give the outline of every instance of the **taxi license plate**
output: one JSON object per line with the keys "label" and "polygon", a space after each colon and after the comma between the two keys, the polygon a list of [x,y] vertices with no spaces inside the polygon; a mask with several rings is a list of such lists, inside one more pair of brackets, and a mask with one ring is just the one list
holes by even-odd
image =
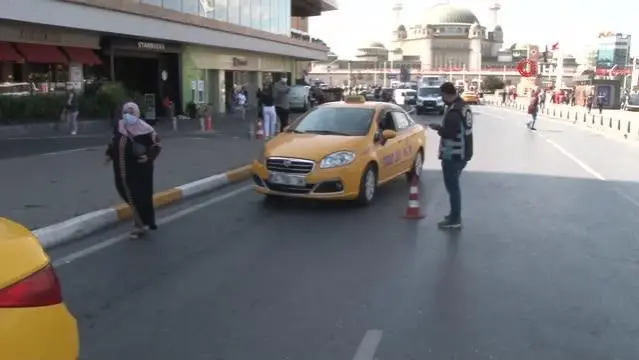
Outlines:
{"label": "taxi license plate", "polygon": [[425,109],[433,109],[433,107],[431,106],[426,106]]}
{"label": "taxi license plate", "polygon": [[306,186],[306,182],[303,177],[290,175],[285,174],[271,173],[269,177],[269,182],[274,184],[292,186],[302,187]]}

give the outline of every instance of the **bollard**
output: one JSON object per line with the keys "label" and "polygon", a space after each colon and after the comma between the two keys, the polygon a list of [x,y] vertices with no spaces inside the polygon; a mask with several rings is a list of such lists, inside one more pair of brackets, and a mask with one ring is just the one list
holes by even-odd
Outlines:
{"label": "bollard", "polygon": [[604,124],[604,119],[603,114],[600,118],[600,126],[603,126]]}
{"label": "bollard", "polygon": [[619,130],[620,132],[621,128],[621,120],[617,120],[617,130]]}
{"label": "bollard", "polygon": [[629,134],[631,133],[631,123],[629,120],[627,123],[627,129],[626,133]]}
{"label": "bollard", "polygon": [[554,117],[556,114],[556,112],[554,108],[553,109],[552,116]]}
{"label": "bollard", "polygon": [[563,116],[563,112],[561,109],[559,112],[559,118],[562,118]]}
{"label": "bollard", "polygon": [[596,115],[592,114],[591,122],[594,126],[595,122],[595,116]]}
{"label": "bollard", "polygon": [[178,131],[178,125],[177,118],[175,114],[175,107],[174,103],[171,102],[169,108],[170,112],[169,114],[172,120],[172,123],[173,131]]}
{"label": "bollard", "polygon": [[206,131],[204,118],[202,117],[200,117],[199,120],[200,124],[200,128],[202,132],[205,132]]}

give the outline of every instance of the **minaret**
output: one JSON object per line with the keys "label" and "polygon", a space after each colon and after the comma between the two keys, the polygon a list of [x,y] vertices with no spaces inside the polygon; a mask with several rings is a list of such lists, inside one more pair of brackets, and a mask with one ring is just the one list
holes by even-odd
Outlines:
{"label": "minaret", "polygon": [[492,7],[489,8],[489,11],[492,13],[493,17],[493,27],[495,27],[499,25],[498,20],[498,14],[501,8],[501,5],[498,3],[500,2],[495,2]]}
{"label": "minaret", "polygon": [[401,25],[401,17],[403,9],[403,5],[401,0],[398,0],[395,4],[392,9],[395,15],[395,29]]}

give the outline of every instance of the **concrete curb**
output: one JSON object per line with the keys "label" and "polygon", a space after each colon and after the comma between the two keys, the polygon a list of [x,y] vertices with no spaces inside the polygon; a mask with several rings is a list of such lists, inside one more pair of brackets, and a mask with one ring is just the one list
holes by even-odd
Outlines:
{"label": "concrete curb", "polygon": [[[91,212],[42,228],[34,230],[33,234],[38,238],[42,246],[47,249],[69,242],[87,235],[119,222],[132,219],[132,213],[130,207],[126,204],[119,204],[108,208]],[[251,176],[251,165],[246,165],[235,169],[172,188],[155,194],[153,200],[156,208],[160,208],[194,196],[204,194],[247,179]]]}
{"label": "concrete curb", "polygon": [[[625,119],[615,119],[611,117],[606,117],[594,113],[589,114],[572,109],[566,109],[546,108],[538,114],[552,119],[566,121],[578,126],[584,126],[588,128],[614,137],[631,140],[635,140],[639,139],[639,122],[635,123],[631,120]],[[519,103],[512,105],[503,106],[499,101],[487,101],[486,105],[497,108],[503,108],[515,111],[523,112],[527,112],[527,106]]]}

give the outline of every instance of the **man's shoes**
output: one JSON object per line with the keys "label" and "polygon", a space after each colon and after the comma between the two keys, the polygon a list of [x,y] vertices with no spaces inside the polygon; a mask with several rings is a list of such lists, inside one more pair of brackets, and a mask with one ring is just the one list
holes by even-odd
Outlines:
{"label": "man's shoes", "polygon": [[438,224],[438,228],[443,229],[461,229],[462,225],[461,221],[452,221],[449,216],[446,216],[442,222],[441,220]]}

